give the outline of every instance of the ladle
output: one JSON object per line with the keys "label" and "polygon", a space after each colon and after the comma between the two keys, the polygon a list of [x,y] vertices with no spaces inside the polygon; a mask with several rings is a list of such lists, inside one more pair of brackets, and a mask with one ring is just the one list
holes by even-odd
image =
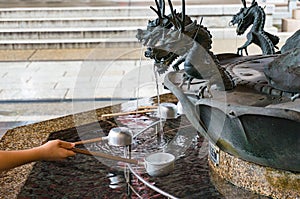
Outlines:
{"label": "ladle", "polygon": [[172,103],[161,103],[158,108],[157,117],[163,119],[167,120],[168,119],[175,119],[179,116],[178,115],[177,105],[176,105]]}
{"label": "ladle", "polygon": [[145,162],[141,162],[133,159],[124,158],[107,154],[100,152],[94,152],[77,148],[73,148],[72,150],[77,153],[104,158],[112,160],[119,161],[127,163],[139,165],[143,165],[145,168],[148,174],[152,176],[163,176],[169,174],[174,168],[175,156],[169,153],[160,152],[152,154],[149,155],[145,157]]}
{"label": "ladle", "polygon": [[[109,144],[113,146],[127,146],[132,144],[132,133],[128,128],[124,127],[118,127],[111,129],[108,135],[108,136],[97,138],[86,140],[75,142],[75,145],[79,145],[86,144],[108,140]],[[161,113],[157,115],[161,120],[155,122],[149,126],[142,130],[133,137],[135,138],[141,134],[153,126],[154,126],[168,119],[175,119],[177,116],[177,107],[175,104],[171,103],[161,103],[159,106],[160,112]]]}
{"label": "ladle", "polygon": [[124,158],[117,156],[110,155],[105,153],[99,152],[95,152],[82,149],[77,148],[73,148],[72,151],[74,151],[74,152],[82,154],[87,155],[93,156],[100,157],[112,160],[124,162],[132,164],[143,164],[143,163],[133,159]]}
{"label": "ladle", "polygon": [[108,114],[104,114],[100,117],[105,118],[109,117],[124,116],[134,114],[141,114],[145,113],[154,112],[157,110],[153,109],[148,109],[146,110],[140,110],[136,111],[124,112],[114,113]]}
{"label": "ladle", "polygon": [[108,136],[97,138],[86,140],[75,142],[75,145],[79,145],[97,142],[108,140],[108,143],[113,146],[127,146],[132,144],[132,133],[128,128],[124,127],[115,127],[117,128],[112,128],[109,133]]}

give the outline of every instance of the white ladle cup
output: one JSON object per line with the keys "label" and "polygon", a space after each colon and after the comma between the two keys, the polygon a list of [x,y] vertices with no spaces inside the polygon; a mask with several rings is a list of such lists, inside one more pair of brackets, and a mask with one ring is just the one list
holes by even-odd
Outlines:
{"label": "white ladle cup", "polygon": [[151,176],[164,176],[168,174],[174,170],[174,168],[175,156],[169,153],[160,152],[151,154],[145,157],[145,161],[143,162],[138,161],[133,159],[124,158],[107,154],[99,152],[94,152],[86,150],[75,148],[71,149],[76,153],[80,153],[85,155],[89,155],[93,156],[100,157],[117,161],[125,162],[127,163],[139,165],[144,165],[145,168],[147,173]]}
{"label": "white ladle cup", "polygon": [[174,170],[174,168],[175,156],[169,153],[159,152],[160,153],[155,153],[151,154],[146,157],[145,158],[145,162],[144,162],[147,173],[152,176],[163,176],[167,175]]}
{"label": "white ladle cup", "polygon": [[75,142],[75,145],[79,145],[86,144],[103,141],[107,140],[110,145],[115,146],[127,146],[132,144],[132,134],[131,130],[125,127],[115,127],[110,130],[108,136],[102,137],[86,140]]}

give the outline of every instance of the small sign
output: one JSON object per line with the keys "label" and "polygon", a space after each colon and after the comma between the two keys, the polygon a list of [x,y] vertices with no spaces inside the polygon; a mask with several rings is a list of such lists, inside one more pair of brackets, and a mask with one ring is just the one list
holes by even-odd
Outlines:
{"label": "small sign", "polygon": [[216,166],[220,165],[219,164],[219,157],[220,149],[216,146],[210,142],[209,145],[209,154],[210,158],[215,165]]}

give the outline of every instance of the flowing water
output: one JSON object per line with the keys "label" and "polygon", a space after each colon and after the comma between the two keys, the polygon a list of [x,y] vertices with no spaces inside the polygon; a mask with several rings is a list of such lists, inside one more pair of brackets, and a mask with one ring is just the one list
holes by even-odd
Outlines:
{"label": "flowing water", "polygon": [[[159,127],[157,128],[159,128],[157,132],[158,144],[161,148],[163,148],[165,143],[163,141],[164,134],[163,125],[163,118],[160,117],[159,119],[160,123]],[[158,109],[158,115],[160,116],[162,115],[160,103],[160,95],[159,90],[158,77],[158,73],[155,69],[155,66],[153,66],[153,70],[155,78],[156,89]]]}

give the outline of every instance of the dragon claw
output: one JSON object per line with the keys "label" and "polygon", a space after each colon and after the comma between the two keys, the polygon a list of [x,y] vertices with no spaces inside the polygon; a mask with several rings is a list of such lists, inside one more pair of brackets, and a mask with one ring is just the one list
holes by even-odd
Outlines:
{"label": "dragon claw", "polygon": [[208,95],[208,98],[212,98],[213,96],[210,89],[211,87],[208,81],[206,84],[206,85],[200,87],[198,93],[198,95],[199,99],[204,98],[205,98],[204,92],[206,91]]}

